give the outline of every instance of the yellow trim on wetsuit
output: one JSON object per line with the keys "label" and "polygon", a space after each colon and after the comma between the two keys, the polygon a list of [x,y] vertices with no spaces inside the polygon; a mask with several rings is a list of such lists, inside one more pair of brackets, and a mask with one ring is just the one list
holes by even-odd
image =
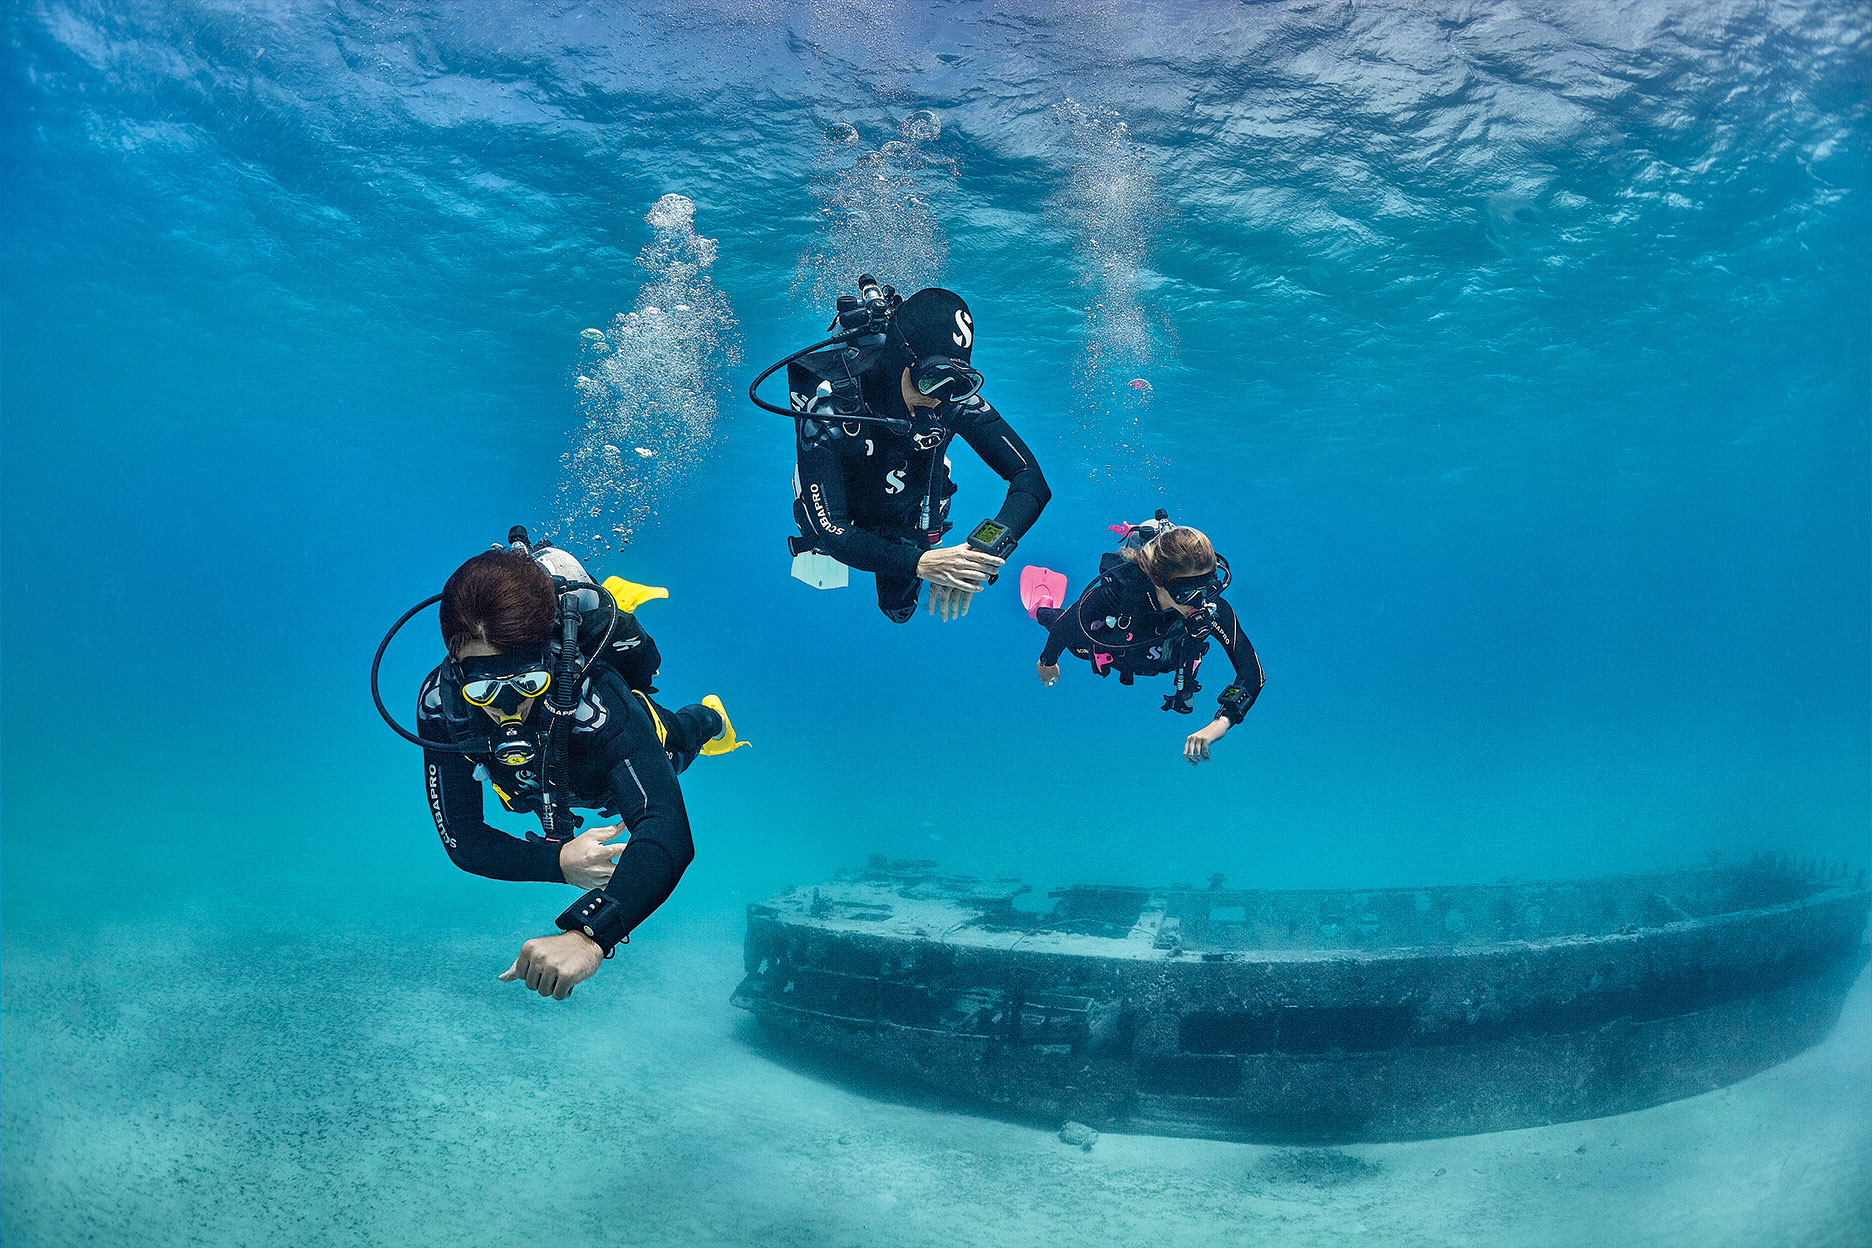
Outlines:
{"label": "yellow trim on wetsuit", "polygon": [[667,737],[667,729],[656,709],[647,696],[641,690],[631,690],[642,702],[652,721],[658,736],[660,745],[666,745]]}

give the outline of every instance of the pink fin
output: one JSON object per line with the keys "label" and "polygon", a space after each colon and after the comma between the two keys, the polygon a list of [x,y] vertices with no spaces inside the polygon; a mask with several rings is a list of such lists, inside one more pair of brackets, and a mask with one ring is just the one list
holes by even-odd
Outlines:
{"label": "pink fin", "polygon": [[1037,611],[1042,607],[1063,607],[1068,580],[1063,574],[1035,565],[1022,567],[1020,579],[1020,598],[1030,617],[1037,618]]}

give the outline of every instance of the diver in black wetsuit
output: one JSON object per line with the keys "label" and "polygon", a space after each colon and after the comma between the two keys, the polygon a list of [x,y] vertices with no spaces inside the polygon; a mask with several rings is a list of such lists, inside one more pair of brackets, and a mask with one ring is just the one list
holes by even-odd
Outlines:
{"label": "diver in black wetsuit", "polygon": [[1050,632],[1036,669],[1043,684],[1050,686],[1059,679],[1058,657],[1066,650],[1091,662],[1100,677],[1117,670],[1124,685],[1141,675],[1176,674],[1173,692],[1165,697],[1164,710],[1192,713],[1191,697],[1201,688],[1195,677],[1211,640],[1219,642],[1234,668],[1235,680],[1220,694],[1215,719],[1186,738],[1183,755],[1193,765],[1209,760],[1210,746],[1241,721],[1266,682],[1259,660],[1232,607],[1220,595],[1228,583],[1228,566],[1200,531],[1171,523],[1161,510],[1155,520],[1127,528],[1125,546],[1101,558],[1101,572],[1073,604],[1063,607],[1036,606],[1034,616]]}
{"label": "diver in black wetsuit", "polygon": [[[528,940],[502,980],[522,979],[537,993],[563,1000],[670,895],[695,853],[678,777],[698,755],[726,753],[740,745],[717,697],[671,712],[650,699],[659,660],[654,643],[629,612],[606,605],[575,559],[554,549],[526,549],[523,529],[517,546],[476,555],[451,576],[440,598],[442,630],[449,657],[424,680],[419,699],[417,736],[423,740],[426,793],[438,832],[451,860],[463,869],[492,879],[568,883],[589,890],[559,917],[560,934]],[[508,810],[538,814],[544,832],[516,838],[484,820],[482,779],[488,780]],[[574,806],[602,810],[622,821],[578,833]],[[603,587],[621,604],[624,581]],[[603,621],[595,645],[587,628],[594,617]],[[604,844],[627,827],[628,844]]]}
{"label": "diver in black wetsuit", "polygon": [[[793,357],[787,366],[792,409],[798,416],[795,518],[802,536],[793,542],[796,557],[810,552],[875,574],[879,607],[893,622],[904,623],[914,614],[923,581],[933,585],[929,611],[945,620],[966,614],[971,597],[993,577],[1052,496],[1032,452],[979,391],[983,378],[970,364],[975,331],[967,304],[953,292],[929,287],[891,306],[894,293],[865,278],[867,296],[879,296],[878,332],[858,347],[843,346]],[[945,451],[958,434],[1009,484],[998,515],[978,527],[964,544],[940,547],[953,492]]]}

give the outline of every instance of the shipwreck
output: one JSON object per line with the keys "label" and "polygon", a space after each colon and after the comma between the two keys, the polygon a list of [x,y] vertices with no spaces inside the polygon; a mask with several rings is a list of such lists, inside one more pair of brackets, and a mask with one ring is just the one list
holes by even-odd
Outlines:
{"label": "shipwreck", "polygon": [[869,867],[820,885],[793,888],[748,908],[744,978],[732,998],[778,1040],[930,1085],[968,1100],[1055,1123],[1068,1118],[1110,1130],[1276,1141],[1389,1140],[1518,1128],[1625,1112],[1718,1088],[1791,1057],[1827,1034],[1866,958],[1867,874],[1761,858],[1749,865],[1571,881],[1355,891],[1263,891],[1208,887],[1075,886],[1050,893],[1045,907],[1017,880],[942,875],[930,864],[873,860]]}

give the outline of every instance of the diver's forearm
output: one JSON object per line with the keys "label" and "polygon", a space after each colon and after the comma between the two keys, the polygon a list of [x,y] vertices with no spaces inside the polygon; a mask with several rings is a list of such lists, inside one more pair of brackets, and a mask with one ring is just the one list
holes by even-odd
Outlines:
{"label": "diver's forearm", "polygon": [[611,879],[602,890],[620,904],[625,933],[633,930],[669,898],[693,857],[692,843],[671,847],[633,832],[631,840],[620,855]]}

